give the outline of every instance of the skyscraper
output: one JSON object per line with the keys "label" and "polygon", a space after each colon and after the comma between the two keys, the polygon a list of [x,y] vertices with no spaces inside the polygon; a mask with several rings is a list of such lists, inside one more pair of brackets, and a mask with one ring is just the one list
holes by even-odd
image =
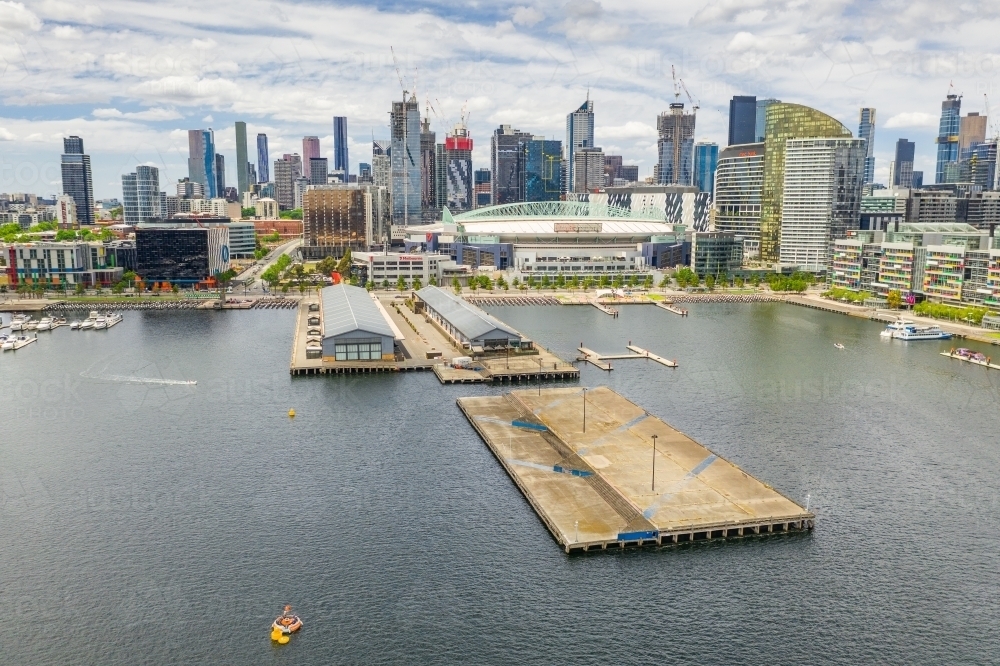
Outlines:
{"label": "skyscraper", "polygon": [[700,192],[704,192],[711,195],[714,191],[715,175],[718,160],[719,150],[718,145],[713,142],[698,142],[694,148],[694,184]]}
{"label": "skyscraper", "polygon": [[391,144],[390,162],[391,168],[391,182],[390,187],[393,225],[419,224],[421,220],[420,153],[420,121],[419,106],[415,96],[411,95],[407,102],[393,102],[390,114]]}
{"label": "skyscraper", "polygon": [[987,121],[987,116],[981,115],[977,112],[971,112],[960,119],[959,144],[959,154],[960,158],[967,157],[966,152],[970,150],[978,143],[983,143],[986,141]]}
{"label": "skyscraper", "polygon": [[693,153],[696,118],[694,113],[684,113],[684,104],[679,102],[670,103],[668,112],[661,113],[657,118],[658,140],[658,162],[655,173],[659,185],[691,185],[693,176]]}
{"label": "skyscraper", "polygon": [[436,155],[437,151],[436,140],[436,133],[430,130],[430,119],[426,117],[421,121],[420,142],[420,166],[421,212],[422,218],[426,223],[435,221],[440,212],[441,205],[437,185],[438,180]]}
{"label": "skyscraper", "polygon": [[728,145],[745,144],[754,143],[756,135],[757,100],[755,96],[735,96],[730,100]]}
{"label": "skyscraper", "polygon": [[567,131],[565,148],[566,154],[567,181],[564,185],[572,192],[576,182],[575,171],[575,155],[578,150],[594,147],[594,103],[589,99],[589,93],[587,100],[576,110],[567,115],[566,127]]}
{"label": "skyscraper", "polygon": [[265,183],[270,181],[270,165],[267,136],[260,132],[257,136],[257,174],[259,183]]}
{"label": "skyscraper", "polygon": [[328,159],[323,157],[314,157],[310,159],[310,166],[309,171],[310,175],[308,179],[310,185],[324,185],[328,184],[329,173],[328,164]]}
{"label": "skyscraper", "polygon": [[913,180],[913,171],[915,152],[915,144],[904,138],[897,139],[892,172],[893,172],[891,186],[899,188],[911,188]]}
{"label": "skyscraper", "polygon": [[370,163],[360,162],[359,166],[358,183],[373,183],[372,172],[372,167]]}
{"label": "skyscraper", "polygon": [[[490,169],[486,168],[475,169],[474,176],[474,193],[476,208],[491,205],[491,174]],[[561,164],[562,150],[560,145],[558,153],[558,159]],[[561,168],[558,169],[561,177]],[[560,186],[560,193],[562,189]]]}
{"label": "skyscraper", "polygon": [[774,104],[780,103],[779,99],[767,98],[769,99],[757,100],[756,105],[756,113],[755,142],[764,142],[766,133],[766,114],[768,107]]}
{"label": "skyscraper", "polygon": [[958,175],[960,117],[961,97],[952,94],[948,94],[942,104],[938,135],[936,141],[938,147],[935,174],[935,183],[941,183],[956,182]]}
{"label": "skyscraper", "polygon": [[597,146],[592,148],[579,148],[574,153],[574,166],[572,170],[576,181],[572,187],[572,191],[580,193],[593,192],[604,187],[605,160],[603,150]]}
{"label": "skyscraper", "polygon": [[76,218],[80,224],[89,225],[94,224],[94,208],[93,189],[90,156],[84,154],[83,139],[74,135],[64,139],[64,153],[61,159],[61,166],[63,193],[72,197],[76,207]]}
{"label": "skyscraper", "polygon": [[473,193],[473,181],[472,158],[473,142],[464,123],[459,122],[445,139],[445,158],[447,206],[451,212],[464,212],[474,208]]}
{"label": "skyscraper", "polygon": [[860,113],[858,138],[866,141],[867,143],[864,171],[864,183],[874,183],[874,169],[875,165],[874,150],[874,134],[876,119],[876,110],[873,108],[866,107],[860,109]]}
{"label": "skyscraper", "polygon": [[531,139],[532,135],[513,128],[509,125],[502,125],[495,130],[491,140],[491,162],[492,186],[491,199],[494,205],[513,203],[524,201],[523,187],[523,155],[522,142]]}
{"label": "skyscraper", "polygon": [[249,189],[250,180],[249,177],[249,167],[247,151],[247,146],[246,123],[238,120],[235,124],[236,150],[237,190],[240,197]]}
{"label": "skyscraper", "polygon": [[391,167],[390,160],[391,146],[389,141],[381,140],[373,140],[372,151],[372,178],[374,186],[384,187],[389,188],[391,180]]}
{"label": "skyscraper", "polygon": [[295,207],[295,183],[302,175],[302,165],[300,156],[296,154],[285,154],[281,159],[274,162],[275,198],[281,208],[289,211]]}
{"label": "skyscraper", "polygon": [[764,175],[761,205],[760,240],[760,258],[765,264],[779,261],[783,229],[783,211],[785,176],[785,155],[786,143],[789,139],[810,138],[852,138],[851,132],[837,120],[817,110],[797,104],[777,103],[769,105],[766,111]]}
{"label": "skyscraper", "polygon": [[215,174],[215,197],[224,197],[226,189],[225,182],[225,169],[224,156],[220,153],[215,153],[215,160],[214,168]]}
{"label": "skyscraper", "polygon": [[780,229],[780,264],[816,272],[830,269],[834,240],[846,237],[848,230],[860,228],[860,206],[864,176],[866,145],[865,140],[849,138],[816,138],[790,139],[785,142],[784,163],[784,183]]}
{"label": "skyscraper", "polygon": [[137,167],[134,173],[122,175],[123,203],[123,216],[125,224],[134,225],[162,217],[158,168],[144,165]]}
{"label": "skyscraper", "polygon": [[728,147],[719,153],[714,186],[715,226],[718,231],[734,232],[744,238],[744,257],[754,257],[759,256],[761,200],[764,170],[764,143],[752,143]]}
{"label": "skyscraper", "polygon": [[310,164],[310,159],[321,157],[321,152],[319,138],[315,136],[305,136],[302,141],[302,165],[303,171],[302,175],[307,179],[311,179]]}
{"label": "skyscraper", "polygon": [[335,116],[333,119],[333,133],[334,171],[342,171],[345,175],[345,182],[350,179],[346,177],[350,175],[349,164],[348,142],[347,131],[347,118],[342,116]]}
{"label": "skyscraper", "polygon": [[[548,140],[541,136],[523,140],[522,145],[523,154],[522,187],[525,201],[560,201],[564,189],[562,179],[563,175],[562,160],[562,142],[558,140]],[[476,170],[477,186],[482,178],[486,182],[489,177],[489,170]]]}
{"label": "skyscraper", "polygon": [[214,136],[214,131],[210,128],[206,130],[198,129],[188,131],[189,147],[189,157],[188,162],[189,178],[193,181],[201,183],[204,189],[206,198],[214,198],[220,195],[217,188],[216,166]]}

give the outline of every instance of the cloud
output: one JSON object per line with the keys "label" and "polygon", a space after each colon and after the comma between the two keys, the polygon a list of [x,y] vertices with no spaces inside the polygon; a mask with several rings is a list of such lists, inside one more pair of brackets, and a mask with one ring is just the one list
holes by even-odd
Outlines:
{"label": "cloud", "polygon": [[933,114],[924,112],[903,112],[893,116],[885,123],[884,127],[889,128],[937,128],[939,124],[939,117]]}
{"label": "cloud", "polygon": [[19,33],[39,30],[42,25],[42,21],[33,12],[29,10],[21,3],[7,1],[0,1],[0,30],[15,33]]}
{"label": "cloud", "polygon": [[46,19],[76,23],[83,22],[92,23],[100,17],[101,13],[100,7],[90,4],[86,4],[61,0],[46,0],[36,4],[36,8]]}
{"label": "cloud", "polygon": [[240,87],[231,80],[219,78],[210,79],[193,76],[167,76],[159,79],[145,81],[132,87],[130,92],[148,100],[165,100],[181,104],[222,105],[231,102],[240,96]]}
{"label": "cloud", "polygon": [[514,8],[512,20],[513,24],[523,26],[530,28],[542,21],[545,17],[543,12],[534,7],[519,6]]}
{"label": "cloud", "polygon": [[122,118],[153,121],[163,121],[180,119],[185,116],[173,109],[155,108],[144,110],[146,111],[124,113],[115,108],[99,108],[93,110],[92,115],[96,118],[104,119],[115,118]]}
{"label": "cloud", "polygon": [[624,38],[628,33],[628,28],[622,25],[606,16],[601,4],[593,0],[570,0],[562,9],[567,17],[553,28],[557,31],[562,32],[571,40],[581,40],[585,42],[608,42]]}
{"label": "cloud", "polygon": [[626,139],[655,138],[658,136],[657,131],[652,125],[637,121],[629,121],[623,125],[606,127],[601,125],[596,131],[597,136],[596,140],[602,141],[607,138],[612,139]]}
{"label": "cloud", "polygon": [[0,127],[0,141],[13,141],[16,139],[15,135],[8,131],[6,128]]}

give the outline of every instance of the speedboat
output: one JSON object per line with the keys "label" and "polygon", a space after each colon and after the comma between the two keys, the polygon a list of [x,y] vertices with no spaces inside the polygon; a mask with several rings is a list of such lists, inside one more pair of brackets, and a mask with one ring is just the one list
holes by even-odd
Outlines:
{"label": "speedboat", "polygon": [[42,331],[47,331],[52,329],[53,319],[50,317],[44,317],[37,323],[37,330]]}
{"label": "speedboat", "polygon": [[0,349],[4,351],[13,350],[15,343],[17,339],[16,336],[7,336],[0,345]]}
{"label": "speedboat", "polygon": [[844,345],[840,343],[834,343],[835,348],[840,349],[845,349]]}
{"label": "speedboat", "polygon": [[14,341],[13,349],[17,350],[29,344],[33,343],[37,341],[37,337],[18,336]]}
{"label": "speedboat", "polygon": [[95,330],[106,329],[108,326],[107,318],[102,315],[96,318],[94,322],[94,326],[93,327]]}
{"label": "speedboat", "polygon": [[81,327],[81,323],[79,320],[75,320],[69,324],[71,330],[79,330]]}
{"label": "speedboat", "polygon": [[25,322],[22,330],[37,330],[39,322],[32,320],[28,320],[30,321]]}
{"label": "speedboat", "polygon": [[922,326],[918,326],[914,324],[909,324],[900,331],[895,332],[893,338],[906,341],[923,340],[946,340],[951,338],[953,334],[943,331],[938,325]]}
{"label": "speedboat", "polygon": [[86,330],[93,329],[96,321],[100,314],[96,311],[91,311],[86,319],[81,322],[80,327],[81,330]]}
{"label": "speedboat", "polygon": [[20,331],[24,329],[24,324],[31,320],[31,316],[17,314],[13,316],[11,324],[11,331]]}
{"label": "speedboat", "polygon": [[123,317],[121,314],[117,313],[108,312],[105,317],[107,323],[107,327],[109,328],[122,321]]}

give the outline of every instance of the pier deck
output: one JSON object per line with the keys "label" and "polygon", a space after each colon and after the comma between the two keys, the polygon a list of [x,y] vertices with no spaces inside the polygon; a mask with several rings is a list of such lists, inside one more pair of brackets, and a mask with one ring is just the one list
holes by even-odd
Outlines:
{"label": "pier deck", "polygon": [[[815,515],[605,386],[583,392],[579,387],[516,391],[507,395],[458,399],[461,409],[566,552],[672,543],[812,529]],[[583,428],[584,398],[586,402],[586,432]],[[654,455],[652,435],[657,435]]]}

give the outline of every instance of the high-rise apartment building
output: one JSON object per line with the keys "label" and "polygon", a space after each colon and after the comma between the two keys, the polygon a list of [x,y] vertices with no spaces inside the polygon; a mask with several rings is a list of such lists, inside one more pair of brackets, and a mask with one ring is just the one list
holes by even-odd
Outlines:
{"label": "high-rise apartment building", "polygon": [[604,188],[604,177],[605,165],[604,154],[601,148],[596,147],[592,148],[579,148],[574,153],[574,163],[572,172],[576,180],[571,191],[577,193],[595,192]]}
{"label": "high-rise apartment building", "polygon": [[464,123],[458,123],[445,139],[444,163],[446,184],[446,199],[448,208],[452,212],[464,212],[470,210],[474,207],[473,194],[473,180],[472,159],[473,141]]}
{"label": "high-rise apartment building", "polygon": [[391,169],[391,185],[392,224],[396,226],[418,224],[422,221],[421,210],[420,123],[419,104],[413,94],[407,102],[393,102],[390,115],[391,145],[390,161]]}
{"label": "high-rise apartment building", "polygon": [[[764,175],[761,205],[760,240],[760,259],[766,263],[779,262],[781,249],[785,175],[785,156],[786,142],[791,139],[818,138],[852,138],[852,133],[839,121],[817,110],[797,104],[777,103],[769,105],[766,112]],[[860,192],[856,195],[860,200]]]}
{"label": "high-rise apartment building", "polygon": [[275,198],[282,210],[290,210],[295,208],[295,183],[301,176],[302,168],[301,157],[297,154],[285,154],[282,158],[274,162]]}
{"label": "high-rise apartment building", "polygon": [[265,183],[270,182],[270,165],[267,136],[260,132],[257,136],[257,169],[258,183]]}
{"label": "high-rise apartment building", "polygon": [[974,141],[970,147],[963,151],[963,156],[960,161],[959,180],[963,183],[970,183],[978,189],[987,190],[995,189],[996,185],[997,141]]}
{"label": "high-rise apartment building", "polygon": [[657,183],[663,185],[691,185],[693,180],[694,140],[696,117],[694,113],[684,113],[684,103],[676,102],[670,104],[668,112],[661,113],[657,118],[658,142],[658,162],[655,175]]}
{"label": "high-rise apartment building", "polygon": [[830,267],[834,240],[846,237],[848,231],[859,229],[866,146],[864,139],[842,138],[811,138],[786,140],[784,156],[784,182],[780,228],[779,263],[814,272],[825,271]]}
{"label": "high-rise apartment building", "polygon": [[767,109],[772,105],[780,103],[779,99],[767,98],[769,99],[757,100],[756,105],[756,111],[755,142],[761,143],[765,141],[766,131],[766,127]]}
{"label": "high-rise apartment building", "polygon": [[342,116],[335,116],[333,119],[333,143],[334,171],[342,171],[345,175],[345,181],[349,179],[350,170],[347,131],[347,118]]}
{"label": "high-rise apartment building", "polygon": [[594,103],[590,100],[588,94],[588,99],[576,110],[567,115],[566,126],[566,133],[565,156],[567,168],[567,181],[566,186],[573,192],[576,181],[575,168],[576,161],[575,156],[577,151],[594,147]]}
{"label": "high-rise apartment building", "polygon": [[357,250],[366,249],[365,191],[357,185],[324,185],[310,187],[305,191],[303,199],[303,235],[307,254],[319,258],[323,256],[341,257],[346,249]]}
{"label": "high-rise apartment building", "polygon": [[178,181],[176,185],[176,193],[179,198],[186,199],[200,199],[204,198],[204,189],[201,183],[193,181],[189,178],[183,178]]}
{"label": "high-rise apartment building", "polygon": [[754,143],[756,135],[757,100],[755,96],[735,96],[730,100],[729,120],[728,145],[745,144]]}
{"label": "high-rise apartment building", "polygon": [[[481,168],[474,171],[474,189],[475,203],[477,208],[491,205],[491,173],[489,168]],[[560,145],[559,158],[561,161],[561,147]]]}
{"label": "high-rise apartment building", "polygon": [[327,185],[329,174],[328,163],[328,159],[323,157],[314,157],[310,159],[309,178],[309,184],[314,185]]}
{"label": "high-rise apartment building", "polygon": [[875,167],[874,148],[874,134],[876,118],[876,110],[873,108],[866,107],[860,109],[858,138],[866,141],[867,143],[864,172],[864,181],[866,184],[874,182],[874,171]]}
{"label": "high-rise apartment building", "polygon": [[224,156],[220,153],[216,153],[215,156],[214,172],[215,178],[215,196],[220,198],[225,196],[226,189]]}
{"label": "high-rise apartment building", "polygon": [[122,175],[123,203],[123,214],[125,224],[134,225],[151,221],[162,216],[158,168],[145,165],[137,167],[134,173]]}
{"label": "high-rise apartment building", "polygon": [[359,162],[359,168],[358,183],[373,183],[372,168],[371,163]]}
{"label": "high-rise apartment building", "polygon": [[910,188],[913,184],[913,171],[915,152],[915,144],[905,138],[901,138],[897,140],[892,170],[891,186],[898,188]]}
{"label": "high-rise apartment building", "polygon": [[733,232],[744,239],[744,256],[748,258],[759,256],[761,203],[763,185],[765,148],[763,142],[728,146],[719,154],[714,186],[715,228],[720,231]]}
{"label": "high-rise apartment building", "polygon": [[[524,140],[522,144],[523,155],[522,164],[522,190],[525,201],[560,201],[564,189],[562,181],[563,173],[562,153],[564,149],[560,140],[548,140],[540,136]],[[490,170],[476,170],[477,188],[481,177],[489,180]],[[486,172],[480,177],[480,171]]]}
{"label": "high-rise apartment building", "polygon": [[210,127],[208,130],[198,129],[188,131],[189,148],[188,171],[191,180],[202,184],[207,198],[215,198],[222,195],[217,188],[216,164],[214,136],[214,131]]}
{"label": "high-rise apartment building", "polygon": [[698,142],[694,148],[694,184],[700,192],[711,194],[714,192],[714,184],[719,152],[718,144],[711,142]]}
{"label": "high-rise apartment building", "polygon": [[235,124],[236,150],[237,188],[238,195],[241,199],[243,194],[249,190],[250,182],[250,166],[248,159],[246,123],[238,120]]}
{"label": "high-rise apartment building", "polygon": [[987,123],[988,117],[977,112],[971,112],[960,119],[959,140],[959,154],[960,158],[968,151],[972,149],[976,143],[984,143],[986,139]]}
{"label": "high-rise apartment building", "polygon": [[74,136],[64,138],[64,153],[61,158],[61,169],[63,193],[72,197],[75,204],[76,218],[79,224],[88,225],[94,224],[94,200],[90,156],[85,154],[82,137]]}
{"label": "high-rise apartment building", "polygon": [[943,183],[956,182],[958,178],[959,144],[959,137],[961,122],[960,113],[961,97],[950,93],[943,102],[939,126],[939,132],[936,139],[937,147],[937,155],[935,175],[935,183]]}
{"label": "high-rise apartment building", "polygon": [[421,121],[420,144],[420,169],[421,211],[422,219],[426,222],[434,222],[440,213],[442,202],[437,185],[439,180],[438,175],[436,133],[430,129],[430,119],[426,117]]}
{"label": "high-rise apartment building", "polygon": [[618,175],[623,164],[623,158],[619,155],[609,155],[605,154],[605,186],[614,186],[614,182]]}
{"label": "high-rise apartment building", "polygon": [[310,164],[310,159],[321,157],[321,152],[319,138],[315,136],[307,136],[302,138],[302,159],[303,171],[302,175],[307,179],[311,179]]}
{"label": "high-rise apartment building", "polygon": [[391,142],[383,140],[374,140],[372,150],[372,177],[374,185],[382,187],[390,187],[391,179],[391,163],[390,159],[391,149]]}
{"label": "high-rise apartment building", "polygon": [[523,142],[531,139],[532,135],[513,128],[509,125],[502,125],[495,130],[491,140],[491,198],[494,205],[513,203],[524,201],[523,187]]}

